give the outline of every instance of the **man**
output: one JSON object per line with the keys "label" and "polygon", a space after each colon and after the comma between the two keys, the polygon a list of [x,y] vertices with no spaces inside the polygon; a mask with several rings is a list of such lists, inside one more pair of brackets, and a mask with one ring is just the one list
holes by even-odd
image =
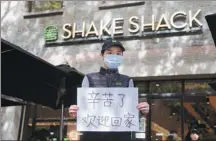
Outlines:
{"label": "man", "polygon": [[[133,80],[127,76],[122,74],[119,74],[118,69],[118,68],[121,64],[123,60],[123,53],[125,49],[121,43],[115,40],[111,39],[105,41],[102,47],[101,54],[104,63],[103,67],[101,67],[99,72],[87,74],[84,78],[82,83],[82,87],[134,87]],[[130,141],[131,139],[131,132],[84,132],[81,136],[81,141]],[[149,111],[149,106],[147,102],[142,102],[137,105],[137,108],[141,113],[144,117]],[[76,117],[78,108],[77,105],[71,105],[69,109],[69,114],[75,117]]]}
{"label": "man", "polygon": [[201,140],[200,137],[200,132],[196,129],[192,129],[191,132],[190,136],[191,140],[192,141],[197,141]]}
{"label": "man", "polygon": [[186,137],[186,141],[201,141],[202,139],[200,138],[202,138],[199,130],[195,128],[194,128],[192,129],[188,132],[188,133]]}

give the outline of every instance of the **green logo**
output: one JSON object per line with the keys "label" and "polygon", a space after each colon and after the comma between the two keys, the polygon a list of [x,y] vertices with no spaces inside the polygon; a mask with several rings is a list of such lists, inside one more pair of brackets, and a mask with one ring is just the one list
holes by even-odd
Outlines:
{"label": "green logo", "polygon": [[122,83],[120,82],[116,82],[116,85],[122,85]]}
{"label": "green logo", "polygon": [[54,25],[50,25],[46,27],[44,33],[44,37],[45,41],[56,41],[58,38],[58,27]]}

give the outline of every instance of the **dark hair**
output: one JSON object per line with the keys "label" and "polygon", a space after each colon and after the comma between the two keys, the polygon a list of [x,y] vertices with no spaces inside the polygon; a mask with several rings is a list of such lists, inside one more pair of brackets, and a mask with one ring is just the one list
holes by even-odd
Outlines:
{"label": "dark hair", "polygon": [[197,141],[201,141],[201,137],[202,139],[200,132],[196,129],[193,129],[189,130],[189,131],[186,136],[185,141],[192,141],[190,136],[193,132],[193,135],[195,133],[199,135],[199,137]]}
{"label": "dark hair", "polygon": [[105,50],[102,50],[101,53],[101,55],[104,55]]}
{"label": "dark hair", "polygon": [[[104,52],[107,50],[102,50],[101,53],[102,57],[104,54]],[[123,50],[122,53],[123,55]]]}

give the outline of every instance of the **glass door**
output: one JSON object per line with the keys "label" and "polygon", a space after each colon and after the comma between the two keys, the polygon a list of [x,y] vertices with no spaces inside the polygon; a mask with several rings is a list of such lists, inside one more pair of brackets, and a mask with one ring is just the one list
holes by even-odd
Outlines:
{"label": "glass door", "polygon": [[184,118],[187,124],[187,127],[184,134],[185,138],[190,138],[190,134],[191,130],[195,129],[198,130],[199,134],[198,134],[200,138],[201,138],[204,140],[216,140],[216,99],[216,95],[207,96],[203,95],[185,95],[184,100],[184,105],[185,113]]}
{"label": "glass door", "polygon": [[181,123],[181,104],[180,95],[172,93],[164,93],[162,94],[152,94],[151,103],[151,108],[150,112],[151,118],[150,122],[151,126],[151,137],[150,137],[152,141],[160,141],[173,140],[178,141],[182,140]]}
{"label": "glass door", "polygon": [[183,102],[184,108],[184,119],[186,124],[185,135],[184,133],[185,138],[190,138],[190,132],[193,128],[194,129],[198,130],[199,133],[197,135],[203,140],[216,140],[216,91],[213,90],[209,85],[209,81],[203,81],[199,80],[201,81],[185,81],[184,104]]}

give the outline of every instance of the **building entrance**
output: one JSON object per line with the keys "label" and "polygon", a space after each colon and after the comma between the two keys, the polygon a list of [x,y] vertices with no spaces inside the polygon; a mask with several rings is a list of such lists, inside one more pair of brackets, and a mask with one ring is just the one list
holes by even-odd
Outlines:
{"label": "building entrance", "polygon": [[[182,77],[184,76],[176,76],[176,78],[172,77],[166,77],[162,78],[158,77],[150,78],[134,78],[135,87],[138,87],[139,91],[139,100],[142,101],[143,99],[147,100],[150,106],[150,111],[145,120],[140,119],[140,132],[133,134],[133,140],[140,141],[151,141],[160,140],[165,141],[170,140],[179,141],[177,140],[185,141],[189,132],[191,128],[195,128],[199,130],[201,136],[208,140],[215,140],[216,136],[216,125],[215,121],[216,117],[216,92],[207,84],[210,82],[216,80],[216,77],[206,77],[192,78],[192,76]],[[31,134],[38,130],[45,129],[50,133],[52,140],[55,140],[57,138],[60,118],[60,111],[47,108],[40,105],[36,105],[28,108],[30,110],[26,110],[25,117],[26,115],[25,129],[23,129],[23,138],[26,136],[26,140],[30,138]],[[79,140],[80,133],[76,131],[76,120],[69,116],[67,112],[65,114],[65,133],[64,131],[65,140]],[[69,111],[66,108],[65,111]]]}

